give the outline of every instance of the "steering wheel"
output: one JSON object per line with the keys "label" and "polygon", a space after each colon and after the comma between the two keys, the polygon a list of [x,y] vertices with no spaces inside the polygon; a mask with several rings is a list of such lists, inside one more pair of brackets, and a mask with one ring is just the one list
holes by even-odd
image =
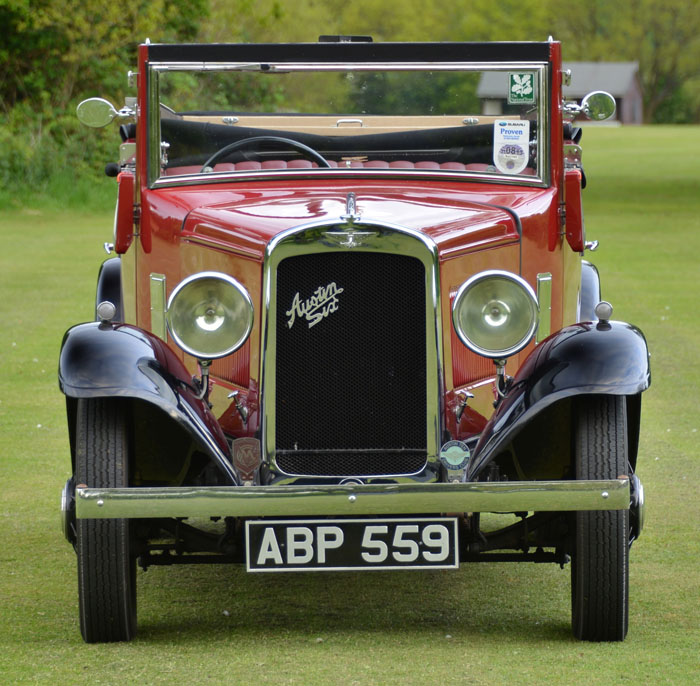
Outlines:
{"label": "steering wheel", "polygon": [[208,167],[213,167],[214,164],[231,152],[240,148],[253,144],[261,142],[274,142],[281,143],[302,153],[304,157],[309,158],[317,162],[320,166],[328,168],[331,166],[325,158],[313,149],[299,142],[294,140],[276,136],[256,136],[258,137],[245,138],[225,146],[208,158],[201,168],[200,173],[204,173]]}

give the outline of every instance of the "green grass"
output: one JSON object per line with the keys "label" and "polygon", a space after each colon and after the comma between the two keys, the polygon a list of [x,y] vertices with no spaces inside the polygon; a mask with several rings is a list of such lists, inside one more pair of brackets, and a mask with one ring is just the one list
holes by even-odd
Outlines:
{"label": "green grass", "polygon": [[587,129],[584,134],[584,162],[589,181],[585,194],[588,237],[602,241],[593,257],[603,276],[603,295],[615,305],[615,317],[641,326],[652,349],[653,385],[645,395],[639,470],[647,491],[647,524],[642,539],[632,548],[630,630],[626,643],[597,645],[575,642],[569,628],[569,571],[546,565],[464,565],[459,572],[311,575],[248,575],[237,567],[153,568],[139,575],[139,635],[131,644],[85,646],[78,630],[75,556],[59,531],[59,492],[69,472],[63,401],[56,383],[57,356],[63,331],[74,322],[91,319],[95,279],[104,243],[111,235],[111,206],[99,213],[65,208],[65,200],[39,202],[22,211],[11,207],[0,213],[0,578],[0,684],[406,684],[647,684],[695,684],[700,682],[699,499],[697,495],[700,374],[697,282],[700,278],[700,180],[697,168],[699,128]]}

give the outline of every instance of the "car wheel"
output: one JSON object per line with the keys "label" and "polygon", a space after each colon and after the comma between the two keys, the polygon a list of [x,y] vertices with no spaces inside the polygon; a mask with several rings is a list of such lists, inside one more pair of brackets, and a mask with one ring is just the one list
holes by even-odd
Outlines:
{"label": "car wheel", "polygon": [[[132,550],[129,519],[77,519],[77,550],[80,622],[81,632],[86,643],[130,640],[136,633],[136,565]],[[128,483],[130,436],[126,405],[117,398],[79,399],[76,420],[76,482],[94,488],[126,487]]]}
{"label": "car wheel", "polygon": [[[571,571],[572,579],[572,626],[576,638],[589,641],[621,641],[626,637],[628,625],[629,510],[607,511],[582,511],[575,514],[575,546]],[[626,411],[625,398],[621,396],[586,396],[578,399],[574,406],[574,436],[577,479],[612,479],[628,472]]]}

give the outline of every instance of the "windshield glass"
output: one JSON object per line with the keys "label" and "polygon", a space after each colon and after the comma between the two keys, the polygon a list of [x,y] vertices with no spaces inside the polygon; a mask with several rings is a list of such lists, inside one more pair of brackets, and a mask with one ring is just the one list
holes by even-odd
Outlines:
{"label": "windshield glass", "polygon": [[544,156],[538,146],[545,105],[540,100],[543,80],[542,67],[476,69],[466,66],[405,65],[381,69],[373,65],[285,65],[251,64],[194,70],[163,68],[155,74],[160,114],[157,127],[161,145],[159,177],[171,178],[185,175],[204,174],[225,175],[307,170],[358,170],[480,175],[501,180],[505,177],[534,181],[541,177]]}

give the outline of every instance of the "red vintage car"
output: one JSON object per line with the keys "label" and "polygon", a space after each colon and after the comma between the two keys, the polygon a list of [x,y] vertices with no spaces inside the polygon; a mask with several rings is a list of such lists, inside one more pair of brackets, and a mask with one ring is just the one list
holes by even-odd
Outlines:
{"label": "red vintage car", "polygon": [[136,566],[232,562],[254,573],[459,568],[461,563],[488,561],[571,563],[573,632],[580,640],[623,640],[628,630],[628,550],[643,526],[644,496],[636,470],[641,394],[651,383],[647,346],[640,330],[613,318],[610,304],[601,300],[598,272],[588,260],[581,201],[584,182],[577,118],[610,118],[615,100],[597,91],[578,104],[564,102],[560,43],[374,43],[368,38],[335,36],[314,44],[140,45],[135,97],[120,110],[96,97],[80,104],[77,116],[92,127],[120,120],[121,162],[110,167],[119,187],[113,241],[98,276],[95,321],[76,325],[65,334],[60,355],[59,385],[66,397],[72,471],[61,498],[64,533],[77,551],[81,632],[87,642],[129,640],[136,630]]}

